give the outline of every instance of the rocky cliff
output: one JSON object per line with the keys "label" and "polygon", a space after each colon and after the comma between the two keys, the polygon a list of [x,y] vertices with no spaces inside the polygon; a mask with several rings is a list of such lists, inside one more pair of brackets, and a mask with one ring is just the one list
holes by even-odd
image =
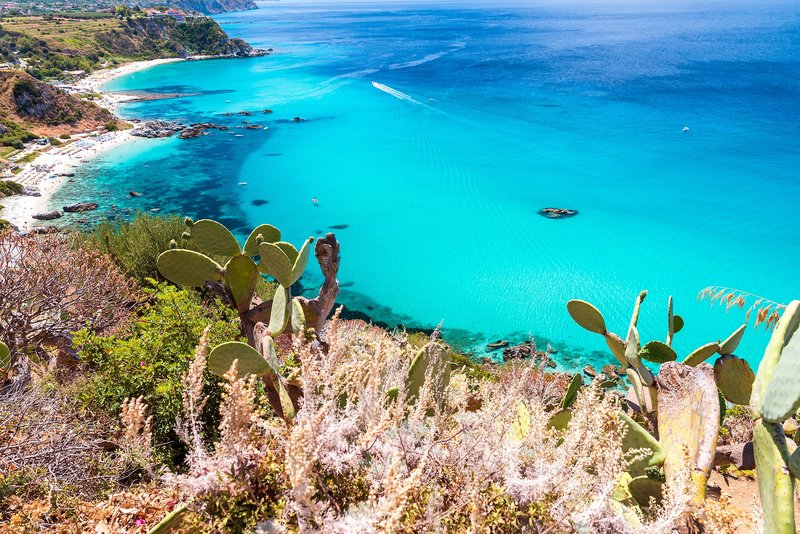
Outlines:
{"label": "rocky cliff", "polygon": [[169,17],[145,18],[126,18],[120,28],[98,34],[96,38],[101,47],[111,54],[127,57],[154,58],[163,57],[185,57],[191,55],[215,55],[246,56],[254,54],[254,49],[242,40],[229,38],[216,22],[209,18],[201,17],[188,18],[183,22],[178,22]]}

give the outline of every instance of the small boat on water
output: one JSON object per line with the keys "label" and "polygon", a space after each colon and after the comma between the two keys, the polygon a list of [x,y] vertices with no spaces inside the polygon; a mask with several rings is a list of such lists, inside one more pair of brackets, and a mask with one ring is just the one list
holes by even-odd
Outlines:
{"label": "small boat on water", "polygon": [[240,186],[247,185],[247,182],[242,181],[237,184]]}

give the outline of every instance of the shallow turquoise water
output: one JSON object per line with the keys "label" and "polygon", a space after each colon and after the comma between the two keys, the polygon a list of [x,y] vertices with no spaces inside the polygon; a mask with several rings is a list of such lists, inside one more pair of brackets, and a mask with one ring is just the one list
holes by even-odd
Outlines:
{"label": "shallow turquoise water", "polygon": [[[344,224],[336,233],[342,244],[341,302],[385,322],[430,327],[442,321],[450,340],[476,348],[496,338],[525,339],[529,333],[558,347],[562,367],[608,361],[603,340],[580,329],[569,319],[564,305],[569,298],[589,299],[603,311],[611,329],[623,335],[637,291],[649,289],[640,324],[644,339],[666,336],[666,299],[671,294],[688,325],[675,339],[680,353],[725,336],[743,321],[743,313],[714,310],[694,298],[708,284],[733,286],[785,302],[798,295],[800,168],[800,21],[792,4],[635,9],[598,7],[474,8],[354,5],[338,8],[279,4],[218,18],[228,33],[276,52],[265,58],[188,62],[161,66],[114,81],[107,88],[204,93],[193,97],[125,105],[125,116],[240,125],[244,119],[270,130],[233,129],[192,140],[157,140],[138,143],[93,160],[53,201],[59,205],[72,199],[100,198],[108,216],[124,216],[123,209],[159,209],[221,219],[241,234],[259,222],[275,223],[294,242]],[[756,363],[768,336],[750,329],[739,353]],[[578,217],[548,221],[536,212],[545,205],[578,209]],[[309,287],[320,281],[313,270],[302,282]],[[250,117],[220,115],[244,110],[257,111]],[[130,188],[146,193],[142,198],[128,198]],[[309,120],[299,123],[286,121],[297,115]]]}

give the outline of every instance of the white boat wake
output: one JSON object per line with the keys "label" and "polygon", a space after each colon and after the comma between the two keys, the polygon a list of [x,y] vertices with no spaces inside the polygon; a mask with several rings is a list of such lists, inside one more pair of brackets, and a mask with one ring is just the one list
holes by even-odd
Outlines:
{"label": "white boat wake", "polygon": [[388,86],[383,84],[378,83],[374,81],[370,83],[372,83],[373,87],[392,96],[401,100],[409,101],[410,102],[427,107],[431,107],[423,103],[416,100],[409,95]]}

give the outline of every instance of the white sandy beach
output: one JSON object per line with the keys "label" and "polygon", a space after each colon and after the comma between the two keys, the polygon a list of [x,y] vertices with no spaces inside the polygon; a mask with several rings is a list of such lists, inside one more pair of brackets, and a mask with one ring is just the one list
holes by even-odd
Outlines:
{"label": "white sandy beach", "polygon": [[[47,210],[53,193],[64,183],[80,164],[106,151],[141,138],[131,135],[130,131],[118,131],[116,132],[97,132],[79,136],[75,136],[75,140],[61,147],[51,147],[25,166],[19,174],[7,177],[26,186],[38,189],[41,196],[18,195],[2,199],[1,203],[5,207],[0,213],[0,218],[5,219],[23,231],[35,225],[47,224],[47,221],[36,221],[32,216]],[[136,62],[111,69],[95,72],[73,86],[82,90],[101,94],[101,98],[93,102],[114,112],[119,104],[131,98],[123,95],[116,95],[102,92],[101,87],[113,79],[162,64],[183,61],[180,57]]]}

